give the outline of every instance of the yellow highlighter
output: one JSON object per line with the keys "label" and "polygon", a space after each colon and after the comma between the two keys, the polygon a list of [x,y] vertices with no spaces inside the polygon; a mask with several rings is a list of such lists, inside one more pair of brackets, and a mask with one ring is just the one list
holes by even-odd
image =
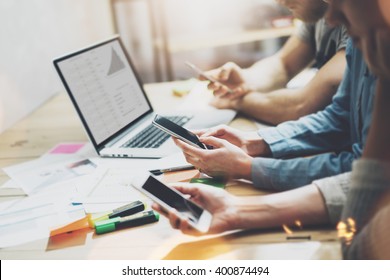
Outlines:
{"label": "yellow highlighter", "polygon": [[95,224],[97,221],[101,221],[119,217],[123,217],[131,215],[143,211],[146,207],[145,203],[142,202],[137,200],[131,203],[115,209],[110,212],[109,212],[104,215],[100,216],[96,218],[89,217],[88,221],[89,225],[91,228],[95,228]]}

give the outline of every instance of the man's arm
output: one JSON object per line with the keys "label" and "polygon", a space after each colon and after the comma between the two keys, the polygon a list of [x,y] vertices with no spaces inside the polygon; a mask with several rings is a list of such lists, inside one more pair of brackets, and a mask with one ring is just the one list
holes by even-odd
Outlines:
{"label": "man's arm", "polygon": [[[208,234],[212,234],[224,232],[229,230],[279,227],[283,225],[294,225],[297,220],[306,225],[329,224],[329,219],[325,202],[318,188],[313,185],[309,185],[298,189],[281,193],[259,196],[253,196],[239,197],[231,195],[225,190],[212,188],[199,184],[182,184],[174,187],[184,194],[189,195],[191,199],[213,214],[212,222],[209,229]],[[188,224],[188,220],[179,218],[176,211],[165,212],[156,204],[152,204],[153,208],[169,218],[172,227],[179,229],[185,234],[199,235],[200,233],[195,230]]]}
{"label": "man's arm", "polygon": [[320,192],[316,186],[312,185],[308,185],[301,188],[289,191],[257,197],[247,197],[239,198],[238,202],[236,206],[237,210],[237,223],[236,228],[242,229],[259,228],[267,228],[281,226],[284,224],[289,225],[294,225],[294,222],[298,220],[303,224],[308,225],[329,224],[329,219],[325,203]]}
{"label": "man's arm", "polygon": [[310,46],[302,40],[296,35],[292,35],[277,53],[256,63],[249,68],[243,70],[243,76],[247,85],[251,90],[263,92],[267,92],[285,87],[292,77],[296,75],[306,67],[314,58],[315,54]]}
{"label": "man's arm", "polygon": [[306,115],[317,112],[322,109],[331,102],[332,97],[337,90],[337,88],[342,79],[346,64],[345,55],[345,50],[340,51],[317,72],[315,76],[305,87],[298,89],[282,89],[271,92],[267,94],[256,92],[250,93],[235,101],[233,99],[234,108],[242,112],[259,120],[276,125],[285,121],[294,120]]}

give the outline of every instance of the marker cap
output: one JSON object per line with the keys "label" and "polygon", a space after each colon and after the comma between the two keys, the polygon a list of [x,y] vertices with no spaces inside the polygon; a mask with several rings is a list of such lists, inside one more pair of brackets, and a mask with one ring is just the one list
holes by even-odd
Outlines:
{"label": "marker cap", "polygon": [[139,201],[135,201],[131,203],[113,210],[111,214],[108,215],[108,218],[112,219],[112,218],[128,216],[142,211],[145,210],[146,205],[143,202]]}
{"label": "marker cap", "polygon": [[102,234],[114,231],[116,230],[116,224],[120,222],[120,218],[118,217],[116,218],[105,220],[95,222],[95,229],[97,234]]}

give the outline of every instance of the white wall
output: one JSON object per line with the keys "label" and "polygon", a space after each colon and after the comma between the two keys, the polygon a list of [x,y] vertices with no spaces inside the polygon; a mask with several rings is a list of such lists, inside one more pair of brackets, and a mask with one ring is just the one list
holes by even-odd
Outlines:
{"label": "white wall", "polygon": [[0,133],[41,104],[55,93],[63,89],[58,79],[52,64],[53,58],[111,36],[113,32],[112,23],[109,6],[109,0],[0,0]]}

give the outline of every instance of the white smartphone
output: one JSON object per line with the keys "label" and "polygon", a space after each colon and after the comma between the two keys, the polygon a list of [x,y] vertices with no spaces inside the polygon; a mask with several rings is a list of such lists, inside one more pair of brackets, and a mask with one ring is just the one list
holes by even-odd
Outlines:
{"label": "white smartphone", "polygon": [[229,93],[234,93],[233,90],[228,87],[221,82],[217,80],[209,75],[208,75],[203,71],[193,64],[191,62],[185,61],[185,64],[190,68],[196,73],[200,76],[201,76],[210,81],[214,83],[218,83],[227,87]]}
{"label": "white smartphone", "polygon": [[156,115],[153,121],[152,122],[153,125],[167,133],[193,146],[204,149],[211,148],[200,142],[200,141],[197,135],[188,130],[183,127],[178,125],[170,120],[159,115]]}
{"label": "white smartphone", "polygon": [[133,181],[132,185],[166,210],[172,209],[172,208],[177,210],[181,218],[186,218],[191,226],[199,232],[206,233],[209,229],[212,218],[211,213],[201,207],[188,199],[181,193],[173,188],[170,187],[161,182],[153,176],[147,173],[146,173],[138,177]]}

